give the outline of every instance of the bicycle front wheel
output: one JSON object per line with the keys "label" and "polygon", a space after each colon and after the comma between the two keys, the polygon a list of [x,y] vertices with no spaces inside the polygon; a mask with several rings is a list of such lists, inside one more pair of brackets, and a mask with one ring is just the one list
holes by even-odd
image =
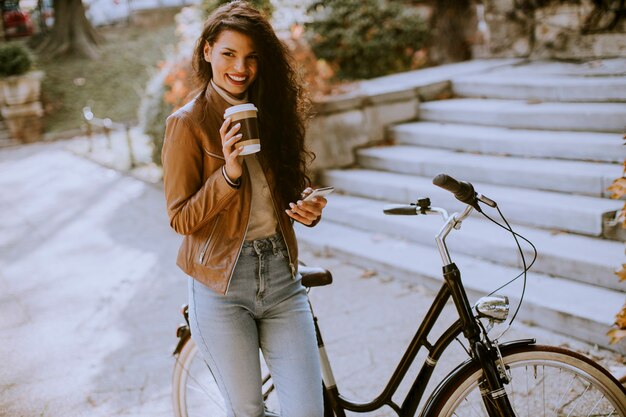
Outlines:
{"label": "bicycle front wheel", "polygon": [[[202,416],[221,417],[226,417],[226,410],[223,398],[216,382],[211,372],[199,353],[197,346],[190,337],[176,357],[172,379],[172,396],[174,413],[175,417],[198,417]],[[278,416],[278,402],[269,373],[264,364],[263,395],[265,400],[266,416]]]}
{"label": "bicycle front wheel", "polygon": [[[565,349],[548,346],[525,346],[503,353],[503,360],[510,377],[510,383],[505,386],[509,400],[517,416],[553,416],[557,417],[602,416],[626,417],[626,390],[605,369],[586,357]],[[448,383],[449,387],[442,392],[441,399],[435,406],[433,415],[440,417],[465,416],[488,417],[478,385],[482,378],[482,371],[478,365],[469,367]]]}

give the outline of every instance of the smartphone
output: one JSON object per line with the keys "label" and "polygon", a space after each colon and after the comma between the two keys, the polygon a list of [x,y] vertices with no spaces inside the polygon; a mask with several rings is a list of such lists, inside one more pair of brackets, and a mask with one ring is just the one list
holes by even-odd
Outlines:
{"label": "smartphone", "polygon": [[324,197],[333,192],[334,191],[334,187],[330,186],[328,187],[324,187],[313,190],[312,192],[303,199],[303,201],[309,201],[315,197]]}

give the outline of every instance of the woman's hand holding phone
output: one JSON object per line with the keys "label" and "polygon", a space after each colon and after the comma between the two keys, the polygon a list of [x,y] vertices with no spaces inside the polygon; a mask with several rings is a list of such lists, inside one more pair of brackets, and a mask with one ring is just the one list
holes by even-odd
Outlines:
{"label": "woman's hand holding phone", "polygon": [[288,216],[301,223],[307,225],[311,225],[318,220],[322,213],[323,208],[326,206],[327,202],[325,196],[334,190],[333,186],[315,190],[309,187],[303,191],[302,198],[295,203],[289,203],[290,209],[285,210]]}

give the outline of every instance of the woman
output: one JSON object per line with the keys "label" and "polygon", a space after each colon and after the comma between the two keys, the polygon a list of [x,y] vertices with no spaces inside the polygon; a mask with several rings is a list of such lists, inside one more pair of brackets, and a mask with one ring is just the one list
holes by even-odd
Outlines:
{"label": "woman", "polygon": [[[305,171],[308,154],[304,148],[304,123],[302,92],[298,84],[285,47],[278,39],[268,21],[245,1],[235,1],[219,8],[210,15],[195,48],[193,61],[195,74],[204,88],[197,97],[168,118],[163,153],[164,185],[171,227],[184,236],[176,262],[189,277],[190,323],[193,337],[217,381],[226,403],[229,416],[255,417],[264,415],[261,388],[259,349],[263,352],[277,390],[283,417],[321,417],[323,413],[321,374],[312,318],[305,290],[299,281],[297,244],[292,224],[296,221],[311,226],[318,222],[326,202],[324,197],[305,202],[301,199],[311,191]],[[239,127],[223,119],[225,108],[246,102],[254,103],[258,109],[261,152],[241,157],[241,148],[235,148]]]}

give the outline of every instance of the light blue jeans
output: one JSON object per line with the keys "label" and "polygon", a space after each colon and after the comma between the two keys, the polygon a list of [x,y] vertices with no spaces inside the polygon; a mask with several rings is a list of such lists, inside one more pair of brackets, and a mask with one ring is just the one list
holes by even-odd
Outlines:
{"label": "light blue jeans", "polygon": [[193,279],[189,279],[189,314],[192,336],[217,381],[225,401],[229,417],[264,417],[262,394],[259,348],[263,354],[276,388],[281,409],[281,417],[323,417],[322,379],[313,322],[307,294],[299,279],[294,279],[291,275],[286,247],[280,234],[268,238],[245,242],[243,247],[226,295],[218,294]]}

